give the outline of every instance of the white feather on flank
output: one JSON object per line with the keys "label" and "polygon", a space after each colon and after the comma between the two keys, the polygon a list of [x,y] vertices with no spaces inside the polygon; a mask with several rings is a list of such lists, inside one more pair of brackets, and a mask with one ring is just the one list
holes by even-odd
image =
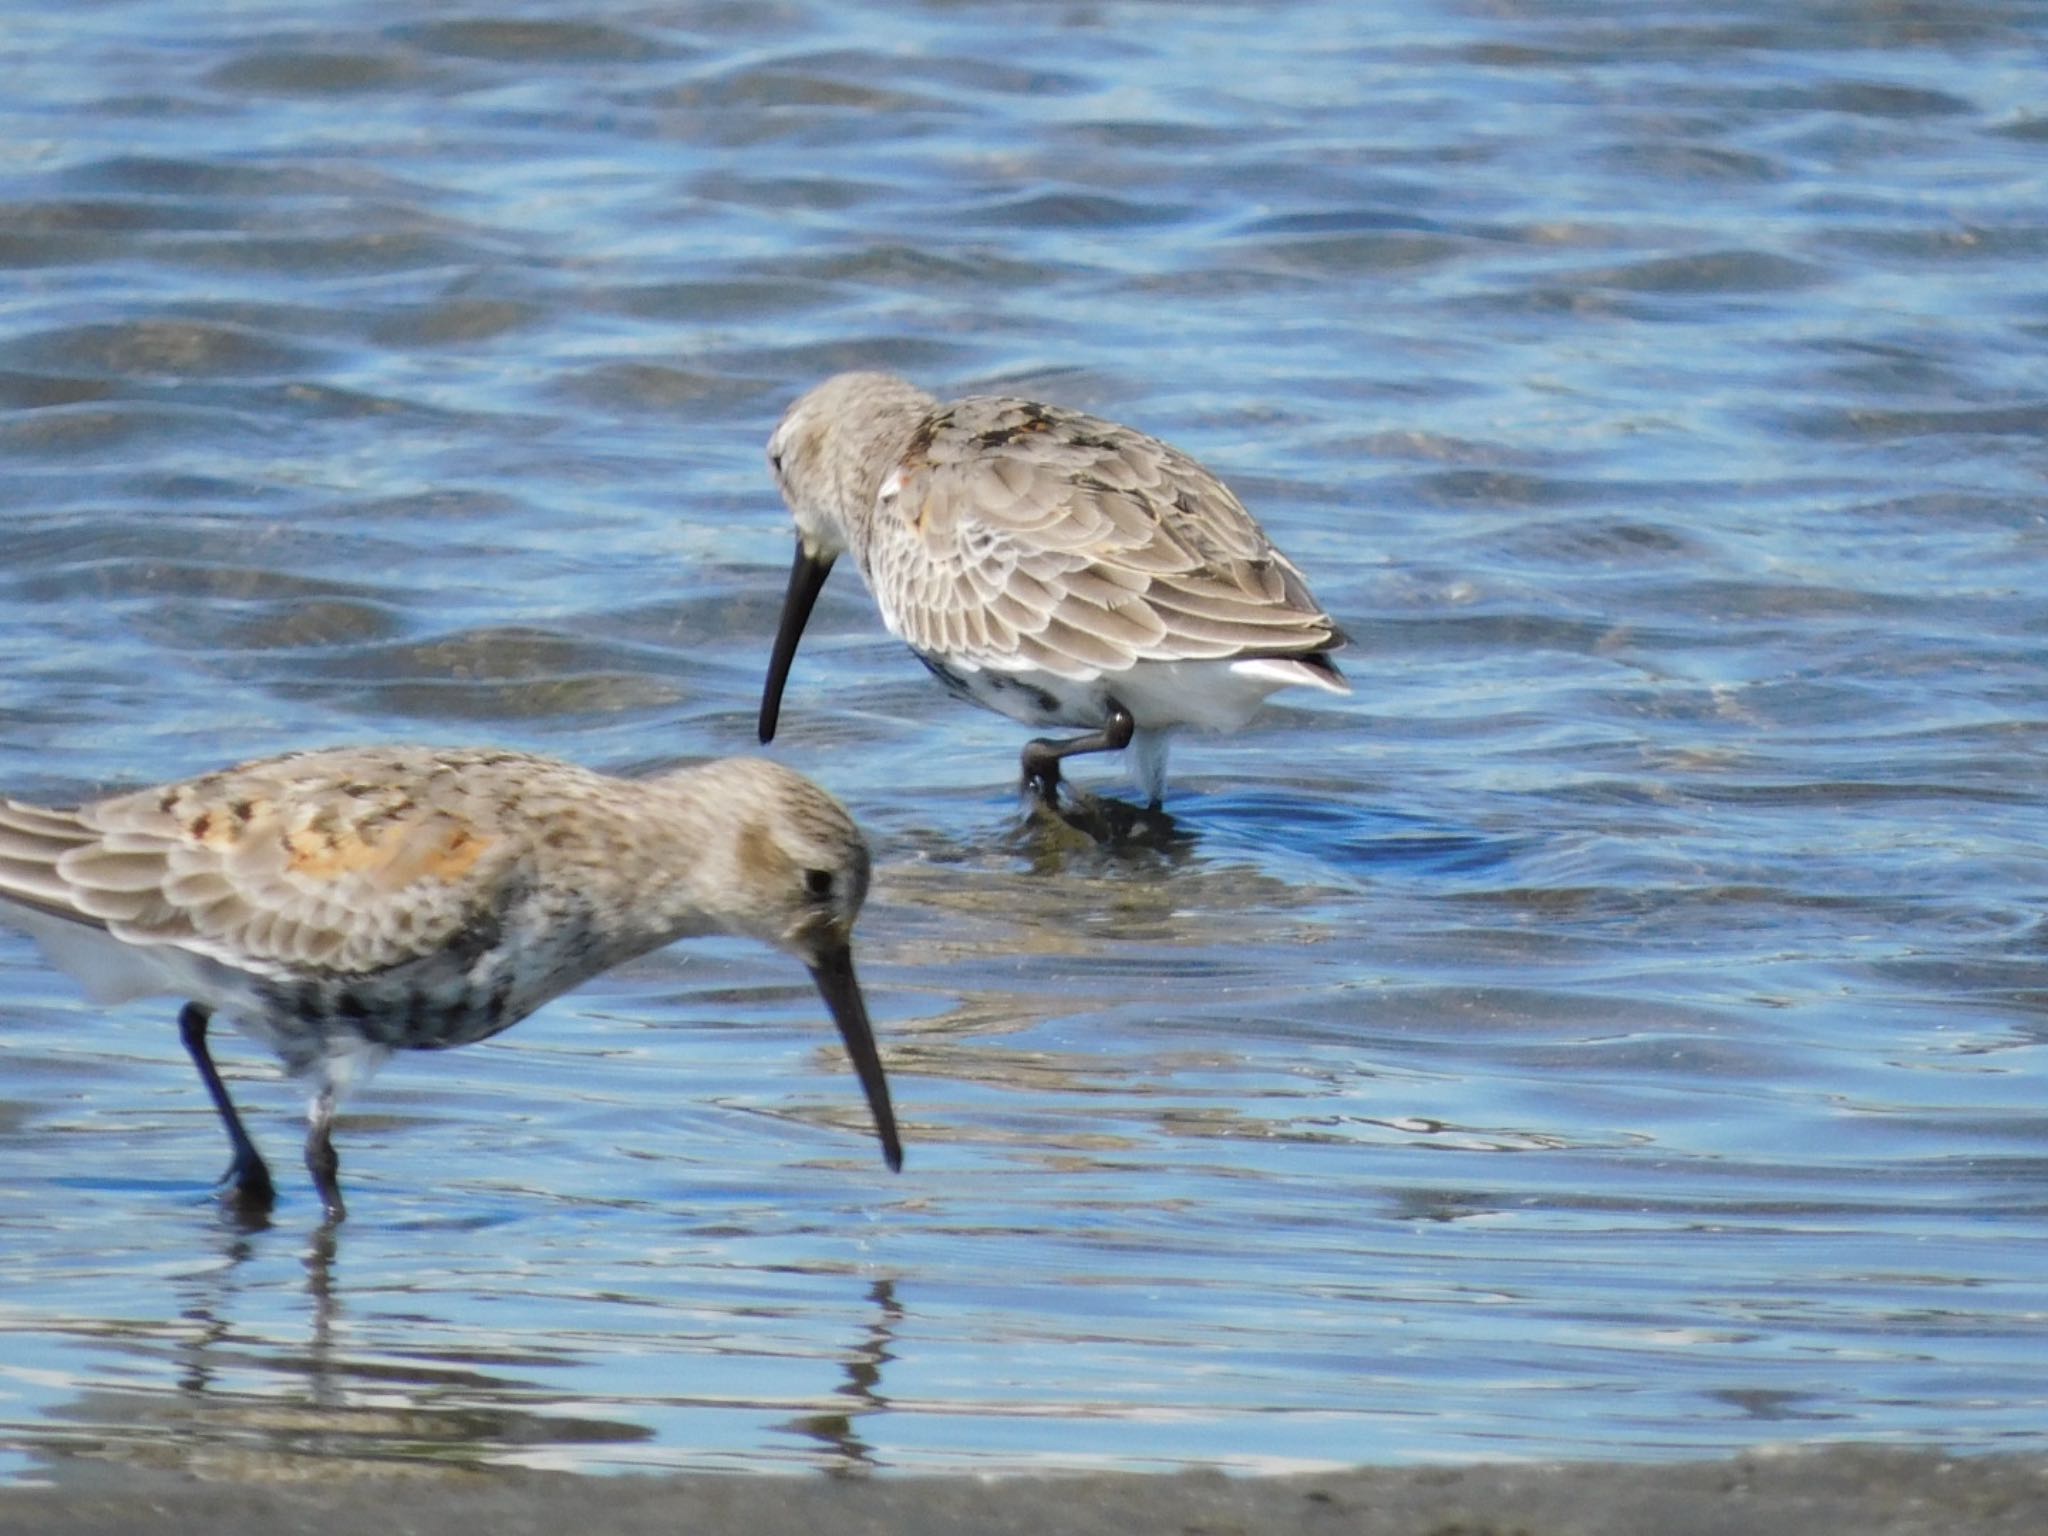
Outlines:
{"label": "white feather on flank", "polygon": [[1144,661],[1120,671],[1090,670],[1078,680],[1022,665],[980,665],[966,658],[925,656],[926,663],[960,693],[987,708],[1030,725],[1088,727],[1102,723],[1112,698],[1129,711],[1140,732],[1187,726],[1214,732],[1241,729],[1270,694],[1284,687],[1310,685],[1347,695],[1350,687],[1317,668],[1277,657],[1248,660]]}
{"label": "white feather on flank", "polygon": [[[1268,695],[1281,688],[1311,683],[1329,688],[1325,674],[1298,662],[1262,658],[1236,661],[1141,662],[1121,673],[1105,674],[1101,681],[1141,727],[1163,728],[1183,725],[1211,731],[1231,731],[1243,728]],[[1341,685],[1329,690],[1341,693],[1350,691]]]}
{"label": "white feather on flank", "polygon": [[1347,681],[1330,671],[1287,658],[1251,658],[1232,662],[1229,669],[1237,675],[1271,681],[1275,687],[1296,686],[1313,686],[1337,695],[1349,695],[1352,691]]}

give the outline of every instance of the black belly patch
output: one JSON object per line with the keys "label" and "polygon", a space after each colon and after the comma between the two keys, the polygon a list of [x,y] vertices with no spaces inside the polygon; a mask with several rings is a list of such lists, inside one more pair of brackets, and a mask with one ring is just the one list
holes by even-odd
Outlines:
{"label": "black belly patch", "polygon": [[[971,677],[954,671],[940,659],[922,652],[913,652],[927,668],[955,696],[971,703],[986,704],[989,699],[1001,695],[1022,699],[1039,718],[1041,724],[1058,724],[1062,712],[1058,700],[1047,691],[1010,674],[988,669],[981,670]],[[1010,712],[999,707],[998,712]]]}

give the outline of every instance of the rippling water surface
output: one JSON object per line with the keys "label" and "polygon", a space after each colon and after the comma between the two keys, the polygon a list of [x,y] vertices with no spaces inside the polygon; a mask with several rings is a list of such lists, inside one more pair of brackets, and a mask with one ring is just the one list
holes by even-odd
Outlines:
{"label": "rippling water surface", "polygon": [[739,942],[679,946],[591,984],[489,1046],[395,1062],[342,1122],[354,1218],[326,1237],[296,1161],[298,1094],[239,1041],[221,1053],[286,1189],[271,1229],[237,1233],[207,1198],[225,1148],[163,1003],[93,1008],[21,938],[0,938],[0,1477],[42,1480],[104,1458],[263,1478],[339,1459],[584,1468],[1275,1466],[1487,1456],[1692,1455],[1787,1439],[2034,1445],[2048,1422],[2048,932],[2041,919],[2048,700],[2048,119],[2035,3],[996,4],[220,5],[136,0],[0,22],[0,784],[60,800],[298,745],[390,738],[513,744],[620,769],[746,749],[790,540],[760,446],[788,398],[837,367],[895,367],[940,392],[1026,391],[1146,426],[1230,477],[1353,634],[1354,700],[1277,700],[1254,731],[1177,750],[1172,840],[1110,852],[1023,829],[1011,788],[1021,729],[943,698],[842,572],[813,621],[774,752],[845,797],[878,844],[861,959],[911,1148],[900,1178],[880,1169],[856,1090],[800,970]]}

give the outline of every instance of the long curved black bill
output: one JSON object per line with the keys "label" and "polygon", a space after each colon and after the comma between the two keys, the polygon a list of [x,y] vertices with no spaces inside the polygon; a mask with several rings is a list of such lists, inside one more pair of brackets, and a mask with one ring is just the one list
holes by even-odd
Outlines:
{"label": "long curved black bill", "polygon": [[831,570],[834,559],[814,557],[799,538],[764,686],[759,722],[759,739],[764,745],[773,739],[777,726],[781,700],[788,673],[801,635],[824,583]]}
{"label": "long curved black bill", "polygon": [[885,1074],[872,1035],[864,1001],[854,973],[850,948],[841,946],[822,955],[810,972],[838,1027],[869,1104],[887,1164],[892,1171],[901,1171],[902,1151]]}

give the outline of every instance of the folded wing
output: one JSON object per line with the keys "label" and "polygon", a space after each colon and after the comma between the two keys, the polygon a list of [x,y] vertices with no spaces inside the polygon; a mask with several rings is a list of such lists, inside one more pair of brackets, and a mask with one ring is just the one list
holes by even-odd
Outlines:
{"label": "folded wing", "polygon": [[130,945],[173,945],[258,975],[297,966],[348,974],[374,971],[434,951],[474,918],[493,893],[493,868],[508,855],[505,838],[459,806],[434,805],[363,770],[362,752],[342,758],[355,773],[329,771],[322,754],[302,754],[65,810],[0,800],[0,897],[40,916],[101,929]]}
{"label": "folded wing", "polygon": [[870,582],[890,627],[914,647],[1001,670],[1039,670],[1084,679],[1140,662],[1299,656],[1336,649],[1343,639],[1304,581],[1228,488],[1193,460],[1155,439],[1097,418],[1021,400],[975,396],[937,411],[881,488],[868,557]]}

